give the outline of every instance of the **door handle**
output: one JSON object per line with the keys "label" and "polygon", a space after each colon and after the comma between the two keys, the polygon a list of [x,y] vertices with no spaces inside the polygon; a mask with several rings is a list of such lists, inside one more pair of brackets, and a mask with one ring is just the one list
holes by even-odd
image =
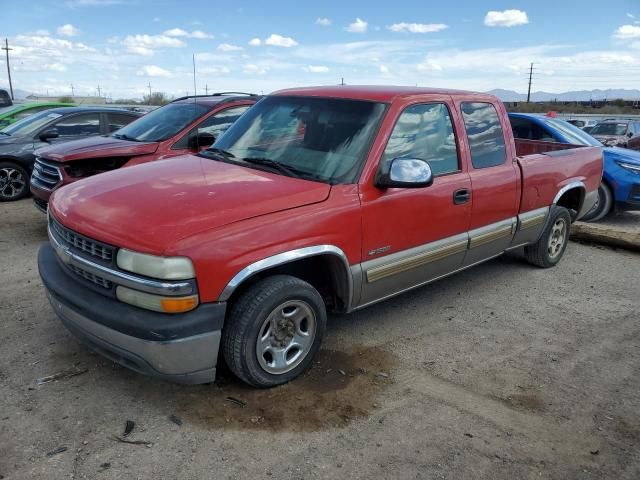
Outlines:
{"label": "door handle", "polygon": [[453,192],[453,203],[457,205],[467,203],[471,198],[471,192],[469,189],[463,188],[464,189],[459,189]]}

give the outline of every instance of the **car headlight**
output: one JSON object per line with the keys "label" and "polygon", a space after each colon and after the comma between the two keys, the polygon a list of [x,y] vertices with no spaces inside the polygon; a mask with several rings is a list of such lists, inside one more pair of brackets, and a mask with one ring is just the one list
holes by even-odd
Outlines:
{"label": "car headlight", "polygon": [[198,306],[199,300],[197,295],[192,295],[184,297],[168,297],[145,293],[122,286],[117,286],[116,291],[116,297],[121,301],[141,308],[166,313],[183,313],[192,310]]}
{"label": "car headlight", "polygon": [[616,161],[616,164],[625,169],[632,172],[633,173],[640,175],[640,165],[636,164],[633,164],[620,161]]}
{"label": "car headlight", "polygon": [[117,256],[117,266],[124,270],[153,278],[168,280],[183,280],[195,278],[195,271],[192,263],[190,259],[185,257],[163,257],[139,253],[124,249],[119,249]]}

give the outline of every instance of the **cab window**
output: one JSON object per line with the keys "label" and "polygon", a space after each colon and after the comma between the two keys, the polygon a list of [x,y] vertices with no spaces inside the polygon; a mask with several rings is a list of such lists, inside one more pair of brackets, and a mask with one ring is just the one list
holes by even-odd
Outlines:
{"label": "cab window", "polygon": [[472,164],[475,169],[486,168],[504,164],[506,159],[506,150],[503,131],[501,125],[497,112],[493,104],[482,102],[463,102],[461,107],[471,155]]}
{"label": "cab window", "polygon": [[101,133],[100,128],[100,113],[88,113],[84,114],[72,115],[60,120],[54,125],[61,137],[98,135]]}
{"label": "cab window", "polygon": [[172,149],[183,149],[190,148],[194,141],[197,135],[205,133],[211,134],[217,140],[250,106],[244,105],[242,106],[229,108],[210,116],[193,129],[186,135],[173,145]]}
{"label": "cab window", "polygon": [[399,157],[414,158],[422,159],[428,162],[434,175],[441,175],[458,171],[459,167],[458,155],[454,132],[450,114],[446,105],[441,103],[413,105],[403,111],[395,125],[383,154],[383,160],[388,160]]}

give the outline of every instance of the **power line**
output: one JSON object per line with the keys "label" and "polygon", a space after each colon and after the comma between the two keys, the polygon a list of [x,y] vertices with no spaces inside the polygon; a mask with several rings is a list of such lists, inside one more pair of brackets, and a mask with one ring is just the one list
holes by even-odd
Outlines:
{"label": "power line", "polygon": [[5,47],[1,47],[3,48],[1,49],[6,51],[6,55],[7,71],[10,90],[11,98],[13,100],[15,100],[12,86],[12,82],[10,69],[9,56],[9,51],[14,49],[8,47],[8,40],[9,39],[5,38]]}

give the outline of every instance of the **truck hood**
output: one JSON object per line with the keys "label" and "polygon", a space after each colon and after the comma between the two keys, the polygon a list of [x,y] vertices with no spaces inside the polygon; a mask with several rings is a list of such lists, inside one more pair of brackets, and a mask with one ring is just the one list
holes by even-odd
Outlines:
{"label": "truck hood", "polygon": [[49,204],[50,213],[68,228],[105,243],[147,253],[162,254],[178,240],[201,232],[255,217],[324,201],[331,191],[328,184],[293,178],[192,155],[187,155],[117,170],[75,182],[55,191]]}
{"label": "truck hood", "polygon": [[38,154],[45,158],[62,163],[94,158],[117,157],[125,156],[130,157],[154,153],[157,149],[159,144],[156,142],[138,142],[119,139],[108,136],[106,137],[92,137],[58,144],[43,148],[38,151]]}

